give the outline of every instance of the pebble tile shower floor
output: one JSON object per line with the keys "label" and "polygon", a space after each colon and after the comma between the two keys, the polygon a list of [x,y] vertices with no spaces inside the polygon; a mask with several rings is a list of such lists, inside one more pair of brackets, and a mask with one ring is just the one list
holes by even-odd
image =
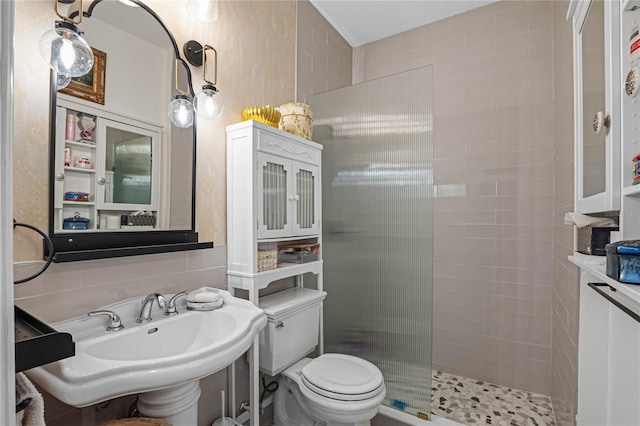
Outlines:
{"label": "pebble tile shower floor", "polygon": [[438,371],[434,371],[432,377],[432,403],[431,410],[435,415],[459,422],[465,425],[535,426],[555,426],[556,424],[550,397],[544,395],[501,386],[477,380]]}

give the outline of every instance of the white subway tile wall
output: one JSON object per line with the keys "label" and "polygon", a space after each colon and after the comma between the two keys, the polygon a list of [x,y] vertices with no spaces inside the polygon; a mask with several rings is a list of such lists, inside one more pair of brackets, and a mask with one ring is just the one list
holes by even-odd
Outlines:
{"label": "white subway tile wall", "polygon": [[308,0],[297,1],[298,29],[297,42],[297,100],[302,102],[306,96],[312,95],[351,85],[352,75],[352,50],[350,46]]}
{"label": "white subway tile wall", "polygon": [[362,81],[408,69],[419,63],[432,63],[435,69],[435,159],[434,174],[438,192],[435,204],[434,315],[434,368],[543,394],[551,394],[552,295],[554,171],[553,86],[553,3],[546,1],[503,1],[357,48],[354,74]]}

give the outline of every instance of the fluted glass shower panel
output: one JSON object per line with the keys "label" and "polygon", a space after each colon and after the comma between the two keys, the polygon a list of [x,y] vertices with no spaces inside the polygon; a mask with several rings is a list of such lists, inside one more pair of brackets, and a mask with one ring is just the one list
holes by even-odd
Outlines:
{"label": "fluted glass shower panel", "polygon": [[323,167],[322,171],[324,288],[328,294],[324,304],[324,332],[325,352],[349,353],[371,361],[382,370],[387,389],[386,405],[424,418],[430,414],[431,372],[433,225],[433,133],[432,124],[433,84],[432,67],[425,67],[309,97],[305,101],[312,106],[314,115],[314,140],[323,145]]}

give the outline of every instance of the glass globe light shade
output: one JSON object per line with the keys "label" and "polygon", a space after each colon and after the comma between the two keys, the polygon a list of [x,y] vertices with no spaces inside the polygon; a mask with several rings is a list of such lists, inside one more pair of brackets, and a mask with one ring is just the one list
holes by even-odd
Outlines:
{"label": "glass globe light shade", "polygon": [[188,97],[184,95],[178,95],[168,104],[168,116],[174,125],[181,128],[187,128],[193,126],[194,116],[194,108]]}
{"label": "glass globe light shade", "polygon": [[79,34],[76,26],[63,21],[56,21],[56,27],[48,31],[41,37],[39,45],[41,55],[50,66],[53,69],[58,73],[71,77],[78,77],[86,74],[92,69],[94,61],[94,56],[90,46]]}
{"label": "glass globe light shade", "polygon": [[67,75],[59,74],[57,74],[56,83],[56,88],[58,91],[63,89],[67,87],[71,81],[71,77]]}
{"label": "glass globe light shade", "polygon": [[204,85],[201,92],[196,95],[194,101],[194,108],[198,115],[199,116],[208,119],[216,119],[220,117],[224,109],[222,98],[215,86],[211,85]]}
{"label": "glass globe light shade", "polygon": [[218,0],[188,0],[186,4],[187,13],[192,17],[199,20],[209,22],[215,22],[218,18]]}

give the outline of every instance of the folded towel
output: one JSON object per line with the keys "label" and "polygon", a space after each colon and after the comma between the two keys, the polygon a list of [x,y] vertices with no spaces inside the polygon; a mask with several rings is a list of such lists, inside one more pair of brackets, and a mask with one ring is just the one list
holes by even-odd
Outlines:
{"label": "folded towel", "polygon": [[[24,414],[21,425],[24,426],[45,426],[44,415],[44,401],[42,396],[28,378],[23,373],[19,373],[15,375],[16,383],[16,402],[17,406],[27,404],[23,411]],[[31,399],[30,403],[25,403],[28,398]]]}

